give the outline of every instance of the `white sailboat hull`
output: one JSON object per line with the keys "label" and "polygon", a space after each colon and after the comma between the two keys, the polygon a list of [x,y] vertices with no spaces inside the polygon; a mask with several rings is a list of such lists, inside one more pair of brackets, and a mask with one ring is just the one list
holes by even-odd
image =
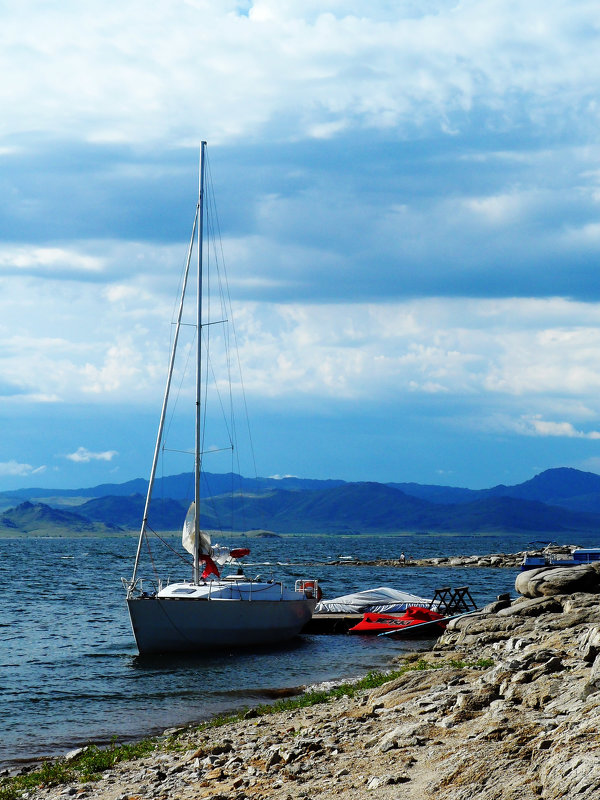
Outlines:
{"label": "white sailboat hull", "polygon": [[177,652],[199,653],[224,648],[280,643],[289,640],[299,633],[312,616],[316,603],[316,599],[270,600],[211,599],[158,597],[128,597],[127,602],[133,631],[140,654],[153,654]]}

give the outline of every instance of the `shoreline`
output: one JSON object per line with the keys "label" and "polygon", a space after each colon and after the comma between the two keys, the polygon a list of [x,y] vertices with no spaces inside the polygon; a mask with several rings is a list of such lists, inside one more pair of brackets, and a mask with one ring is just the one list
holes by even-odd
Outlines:
{"label": "shoreline", "polygon": [[[27,667],[17,640],[7,641],[7,652],[15,665],[8,680],[18,686],[20,675],[24,678],[20,693],[30,711],[22,716],[17,694],[7,691],[4,708],[10,721],[2,748],[1,769],[18,767],[44,756],[61,755],[82,742],[108,740],[114,733],[122,740],[158,732],[157,728],[187,723],[191,719],[205,718],[221,708],[244,703],[261,702],[261,698],[241,698],[229,689],[239,689],[235,676],[220,683],[225,692],[220,691],[218,679],[212,686],[216,693],[208,708],[203,693],[202,665],[196,683],[198,701],[195,705],[187,701],[184,694],[169,701],[170,686],[186,688],[185,665],[181,665],[174,683],[157,670],[138,669],[135,645],[119,594],[121,588],[118,582],[115,593],[114,576],[122,575],[123,553],[128,550],[127,541],[108,546],[100,539],[93,548],[86,543],[46,540],[42,552],[51,554],[52,559],[44,558],[44,570],[76,576],[79,556],[85,556],[81,566],[93,565],[104,591],[111,591],[110,625],[102,619],[103,612],[98,608],[98,622],[94,626],[95,641],[89,638],[85,628],[77,623],[77,636],[72,643],[78,656],[91,655],[90,669],[100,680],[96,696],[85,697],[88,682],[84,673],[85,658],[61,657],[74,631],[50,623],[38,633],[29,648],[33,666]],[[383,656],[374,655],[376,648],[362,647],[363,654],[353,658],[354,645],[348,637],[344,643],[320,639],[318,644],[305,637],[284,651],[282,658],[270,655],[268,664],[276,663],[277,680],[266,677],[261,658],[248,667],[250,675],[240,686],[288,686],[311,683],[325,679],[346,679],[373,669],[387,668],[392,648],[377,648]],[[378,585],[377,568],[366,567],[353,573],[330,567],[313,571],[322,577],[328,595],[332,597],[348,586],[353,590]],[[434,586],[470,583],[472,572],[459,579],[430,571],[424,578],[415,578],[415,574],[387,569],[384,584],[421,590],[421,583]],[[353,548],[324,543],[312,546],[292,549],[287,553],[300,557],[307,554],[324,560]],[[81,612],[72,621],[85,620],[93,608],[104,604],[98,592],[74,594]],[[497,572],[490,578],[501,585],[494,591],[480,591],[473,596],[483,602],[508,589],[513,579],[512,575]],[[126,685],[129,678],[139,676],[142,684],[157,688],[156,701],[145,701],[136,687]],[[60,614],[70,615],[67,593],[53,591],[47,596]],[[8,604],[14,632],[20,632],[27,618],[20,616],[18,596]],[[39,594],[35,582],[28,585],[34,599],[23,608],[34,623]],[[19,548],[16,543],[5,549],[14,564],[18,564],[20,552],[30,552],[30,546]],[[363,549],[366,554],[399,552],[395,545],[379,549],[376,541]],[[61,688],[60,683],[71,674],[78,676],[77,682]],[[47,648],[48,658],[38,666],[37,661],[42,648]],[[73,712],[64,713],[63,688]],[[123,699],[110,702],[111,692],[123,691]],[[276,542],[265,552],[277,554],[281,548]],[[112,558],[110,570],[105,567],[104,551]],[[310,662],[314,651],[319,659],[318,670]],[[306,662],[300,673],[297,668],[299,657]],[[229,658],[234,674],[237,660]],[[45,599],[40,612],[47,615]],[[285,572],[295,574],[293,566]],[[104,673],[111,682],[102,681]],[[255,573],[265,573],[260,566]],[[152,702],[152,710],[144,710]],[[164,689],[165,699],[159,693]]]}
{"label": "shoreline", "polygon": [[[0,779],[29,773],[38,769],[44,764],[63,760],[71,753],[79,752],[89,747],[96,748],[105,748],[118,741],[119,746],[135,745],[141,742],[164,738],[167,733],[175,731],[179,733],[211,726],[214,721],[224,717],[232,718],[257,708],[264,708],[275,705],[287,699],[292,700],[314,692],[322,692],[335,691],[337,687],[358,684],[369,674],[386,674],[394,671],[395,663],[399,660],[390,658],[389,667],[381,665],[373,667],[353,678],[333,678],[318,682],[281,687],[261,687],[259,695],[253,697],[246,703],[233,704],[220,710],[179,723],[174,723],[166,729],[159,724],[145,728],[143,732],[136,736],[124,736],[119,738],[109,734],[100,737],[73,739],[68,746],[49,748],[53,751],[33,756],[24,755],[20,757],[7,759],[0,766]],[[415,655],[427,652],[429,648],[417,648],[406,652],[409,660]],[[434,640],[428,639],[427,644],[432,645]],[[0,790],[0,800],[4,799]]]}
{"label": "shoreline", "polygon": [[[537,552],[534,547],[529,549],[512,553],[497,553],[481,555],[464,555],[415,558],[408,556],[404,559],[400,558],[388,559],[360,560],[337,560],[329,563],[336,566],[379,566],[403,568],[424,567],[496,568],[520,568],[526,555]],[[558,553],[571,554],[578,545],[570,544],[552,546],[543,551],[552,554]]]}
{"label": "shoreline", "polygon": [[403,659],[408,668],[388,682],[308,707],[282,710],[263,716],[251,712],[219,727],[173,730],[159,749],[139,759],[114,765],[96,778],[54,786],[38,786],[29,798],[55,800],[69,795],[96,800],[202,800],[277,800],[298,800],[341,793],[347,800],[398,800],[520,800],[597,799],[600,782],[600,743],[596,734],[600,706],[600,564],[577,567],[531,570],[516,577],[517,599],[494,602],[471,616],[453,620],[431,649]]}

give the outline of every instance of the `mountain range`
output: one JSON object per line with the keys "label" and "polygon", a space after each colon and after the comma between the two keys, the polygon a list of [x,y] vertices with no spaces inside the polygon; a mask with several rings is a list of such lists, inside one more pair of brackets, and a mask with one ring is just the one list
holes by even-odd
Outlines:
{"label": "mountain range", "polygon": [[[344,482],[340,480],[248,478],[233,474],[205,474],[202,489],[203,503],[201,525],[208,529],[247,531],[266,529],[280,534],[305,532],[338,534],[400,532],[529,532],[533,534],[551,534],[600,531],[600,475],[569,468],[555,468],[541,473],[526,482],[513,486],[500,485],[482,490],[411,483]],[[147,481],[138,479],[120,484],[107,484],[76,490],[23,489],[0,494],[0,535],[95,535],[114,534],[138,529],[142,520]],[[156,480],[149,520],[150,527],[157,531],[180,531],[193,483],[192,475],[185,473]]]}

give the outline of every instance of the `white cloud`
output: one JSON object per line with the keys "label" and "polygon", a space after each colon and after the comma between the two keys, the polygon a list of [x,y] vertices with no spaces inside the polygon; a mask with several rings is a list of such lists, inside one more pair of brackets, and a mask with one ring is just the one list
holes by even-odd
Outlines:
{"label": "white cloud", "polygon": [[[559,92],[574,118],[584,102],[594,96],[600,73],[593,37],[597,10],[593,3],[490,1],[483,2],[410,4],[327,2],[321,4],[254,2],[245,14],[230,0],[211,3],[158,0],[151,6],[138,0],[125,4],[68,2],[50,7],[40,0],[24,0],[4,15],[0,43],[0,70],[14,77],[0,86],[4,133],[40,130],[63,134],[77,128],[93,141],[148,140],[154,138],[182,140],[204,129],[211,139],[258,135],[267,123],[288,137],[333,133],[347,125],[411,127],[429,121],[441,129],[457,130],[461,115],[479,105],[502,121],[525,116],[539,125],[549,116],[561,119],[555,98]],[[586,31],[585,47],[581,45],[581,31]]]}
{"label": "white cloud", "polygon": [[[175,275],[186,253],[180,213],[195,188],[195,158],[185,150],[202,136],[214,145],[225,192],[224,239],[232,296],[240,299],[238,329],[246,388],[253,400],[286,409],[393,408],[403,403],[439,411],[455,424],[530,436],[591,442],[600,426],[600,288],[596,268],[600,257],[598,51],[597,5],[589,0],[463,0],[372,0],[162,0],[126,3],[24,0],[0,11],[0,70],[12,79],[0,83],[0,226],[6,233],[0,248],[0,402],[5,409],[84,404],[134,411],[161,403]],[[83,448],[70,455],[104,464]],[[63,441],[48,453],[70,451]],[[299,467],[273,464],[269,472]]]}
{"label": "white cloud", "polygon": [[95,364],[85,363],[81,369],[82,378],[81,387],[81,392],[99,395],[113,394],[124,387],[132,387],[137,381],[142,372],[140,353],[133,347],[129,341],[119,341],[108,348],[101,361]]}
{"label": "white cloud", "polygon": [[572,324],[567,328],[559,327],[543,328],[536,331],[509,330],[496,334],[495,343],[502,351],[490,366],[485,383],[488,390],[518,395],[540,395],[557,392],[562,395],[593,396],[600,388],[600,373],[597,368],[597,359],[600,354],[600,328],[582,323]]}
{"label": "white cloud", "polygon": [[185,245],[177,245],[115,240],[108,238],[104,240],[84,240],[71,242],[67,245],[42,247],[35,244],[25,243],[17,246],[0,242],[0,273],[8,279],[32,277],[31,290],[40,286],[40,281],[48,281],[50,286],[59,281],[92,281],[101,286],[106,285],[106,298],[115,303],[122,299],[123,294],[136,295],[140,301],[148,300],[149,295],[143,285],[133,286],[115,282],[124,277],[128,282],[142,275],[145,283],[151,286],[163,282],[165,270],[173,276],[180,264]]}
{"label": "white cloud", "polygon": [[12,271],[44,274],[48,277],[62,273],[98,273],[103,269],[101,260],[89,255],[62,248],[29,246],[11,247],[0,247],[0,271],[8,272]]}
{"label": "white cloud", "polygon": [[[371,304],[292,304],[246,303],[234,305],[234,317],[246,392],[254,397],[279,398],[297,404],[318,400],[378,403],[409,394],[508,399],[521,414],[539,413],[541,401],[546,404],[543,413],[562,397],[563,411],[583,405],[591,416],[600,410],[600,305],[557,299],[466,300],[441,298]],[[2,403],[47,400],[64,403],[87,402],[158,408],[163,391],[168,357],[170,304],[158,293],[136,291],[137,279],[109,285],[102,295],[94,285],[80,284],[77,289],[59,284],[50,303],[36,303],[31,283],[24,286],[21,303],[14,292],[0,298],[0,371],[12,393]],[[216,354],[213,363],[219,382],[226,379]],[[191,342],[193,329],[182,333],[184,350]]]}
{"label": "white cloud", "polygon": [[479,215],[492,224],[503,224],[514,221],[523,215],[526,210],[523,196],[516,193],[509,195],[494,195],[478,198],[467,198],[465,201],[465,207],[476,214]]}
{"label": "white cloud", "polygon": [[[558,412],[574,426],[584,419],[588,425],[600,416],[597,365],[600,361],[600,336],[595,335],[594,322],[600,327],[600,306],[558,300],[443,300],[439,299],[375,305],[245,306],[237,323],[246,390],[255,397],[278,398],[297,407],[317,400],[332,405],[351,402],[357,407],[406,402],[408,397],[444,397],[449,417],[462,403],[478,410],[460,424],[498,430],[514,429],[515,421],[542,408],[551,418]],[[566,321],[578,319],[579,326],[564,327]],[[532,421],[527,430],[536,431]],[[522,420],[518,431],[525,432]]]}
{"label": "white cloud", "polygon": [[84,447],[79,447],[76,451],[65,456],[70,461],[78,463],[88,463],[92,461],[105,461],[110,462],[118,455],[117,451],[112,450],[100,452],[93,452]]}
{"label": "white cloud", "polygon": [[32,465],[25,463],[20,463],[14,460],[6,462],[0,462],[0,477],[23,477],[41,473],[46,470],[46,466],[33,467]]}
{"label": "white cloud", "polygon": [[596,440],[600,438],[600,432],[594,431],[585,432],[577,429],[569,422],[558,422],[543,420],[540,415],[531,417],[523,417],[520,422],[516,427],[517,431],[524,434],[546,437],[554,437],[575,438]]}

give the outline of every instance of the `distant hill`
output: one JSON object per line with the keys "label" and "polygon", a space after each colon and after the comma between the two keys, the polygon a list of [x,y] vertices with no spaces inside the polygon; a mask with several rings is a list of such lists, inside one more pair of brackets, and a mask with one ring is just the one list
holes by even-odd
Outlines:
{"label": "distant hill", "polygon": [[584,511],[600,512],[600,476],[593,473],[585,472],[570,468],[558,468],[548,470],[521,484],[513,487],[499,486],[484,491],[489,496],[502,496],[519,498],[538,501],[575,510]]}
{"label": "distant hill", "polygon": [[[95,522],[102,523],[109,525],[117,521],[120,527],[129,530],[140,528],[145,504],[145,496],[137,494],[128,497],[118,496],[108,496],[90,500],[78,507],[78,513]],[[151,504],[148,520],[150,527],[155,530],[173,530],[182,526],[187,509],[187,504],[177,500],[159,498]]]}
{"label": "distant hill", "polygon": [[514,486],[498,485],[489,489],[473,490],[465,488],[428,485],[421,485],[413,483],[395,483],[390,485],[416,497],[440,504],[457,504],[468,503],[487,498],[498,497],[507,497],[536,501],[577,511],[596,513],[600,513],[600,476],[596,474],[577,470],[572,468],[555,468],[544,471],[528,481]]}
{"label": "distant hill", "polygon": [[[344,534],[407,531],[456,532],[524,532],[549,534],[600,530],[600,475],[562,468],[546,471],[523,483],[512,487],[499,485],[485,490],[474,490],[452,487],[378,483],[266,478],[247,479],[232,473],[224,475],[208,474],[203,488],[202,527],[238,531],[266,529],[279,533],[311,532]],[[146,482],[140,479],[119,485],[107,484],[62,495],[51,490],[31,490],[40,497],[54,495],[52,503],[31,502],[32,498],[14,508],[6,509],[0,519],[0,533],[14,532],[27,533],[62,530],[76,534],[139,529],[146,495],[134,490],[146,487]],[[189,473],[165,478],[157,482],[149,517],[150,527],[157,531],[181,530],[191,489]],[[0,496],[5,503],[28,490]],[[230,489],[239,487],[232,497]]]}
{"label": "distant hill", "polygon": [[451,505],[456,504],[472,502],[480,498],[481,494],[489,490],[473,490],[465,488],[433,485],[423,485],[415,483],[389,483],[388,486],[398,489],[409,495],[434,503]]}
{"label": "distant hill", "polygon": [[[206,472],[202,476],[202,496],[214,496],[235,491],[253,492],[271,489],[284,489],[292,491],[315,490],[343,485],[345,481],[330,479],[323,480],[315,479],[304,479],[291,476],[282,478],[247,478],[235,473],[218,474]],[[46,498],[57,500],[61,498],[100,498],[108,496],[115,496],[147,495],[148,480],[139,478],[119,484],[101,484],[93,487],[74,489],[60,489],[34,488],[14,490],[6,493],[0,492],[0,497],[7,501],[32,500]],[[183,473],[178,475],[156,478],[153,491],[154,496],[175,499],[186,499],[193,495],[194,478],[192,473]]]}
{"label": "distant hill", "polygon": [[[408,495],[396,489],[377,483],[349,483],[332,489],[298,492],[282,490],[251,494],[223,495],[208,499],[203,506],[201,525],[207,529],[244,530],[267,528],[277,533],[292,533],[307,532],[334,534],[378,533],[403,531],[460,532],[534,532],[554,533],[586,531],[600,529],[600,515],[580,513],[537,502],[505,497],[483,498],[472,503],[449,505],[434,504]],[[123,529],[136,530],[141,522],[144,500],[139,494],[129,497],[109,497],[90,501],[79,507],[79,513],[98,523],[117,524]],[[148,524],[155,530],[181,530],[187,504],[180,501],[165,500],[154,503]]]}
{"label": "distant hill", "polygon": [[474,502],[445,507],[446,513],[440,524],[435,530],[462,531],[466,533],[485,532],[501,532],[562,533],[600,530],[600,514],[592,514],[576,512],[534,501],[505,497],[483,498]]}
{"label": "distant hill", "polygon": [[54,509],[42,503],[33,504],[27,501],[4,513],[0,517],[0,533],[6,534],[25,533],[33,535],[72,535],[76,534],[95,535],[115,534],[121,531],[120,527],[113,523],[107,523],[97,524],[85,516],[67,511]]}
{"label": "distant hill", "polygon": [[[306,532],[335,533],[343,534],[380,531],[396,531],[402,529],[402,521],[408,518],[414,519],[422,508],[430,505],[387,486],[376,483],[349,483],[329,489],[295,492],[284,490],[271,491],[251,496],[239,495],[233,499],[233,515],[245,529],[264,527],[279,533]],[[212,498],[211,505],[220,520],[226,519],[231,505],[231,499],[224,497]]]}

